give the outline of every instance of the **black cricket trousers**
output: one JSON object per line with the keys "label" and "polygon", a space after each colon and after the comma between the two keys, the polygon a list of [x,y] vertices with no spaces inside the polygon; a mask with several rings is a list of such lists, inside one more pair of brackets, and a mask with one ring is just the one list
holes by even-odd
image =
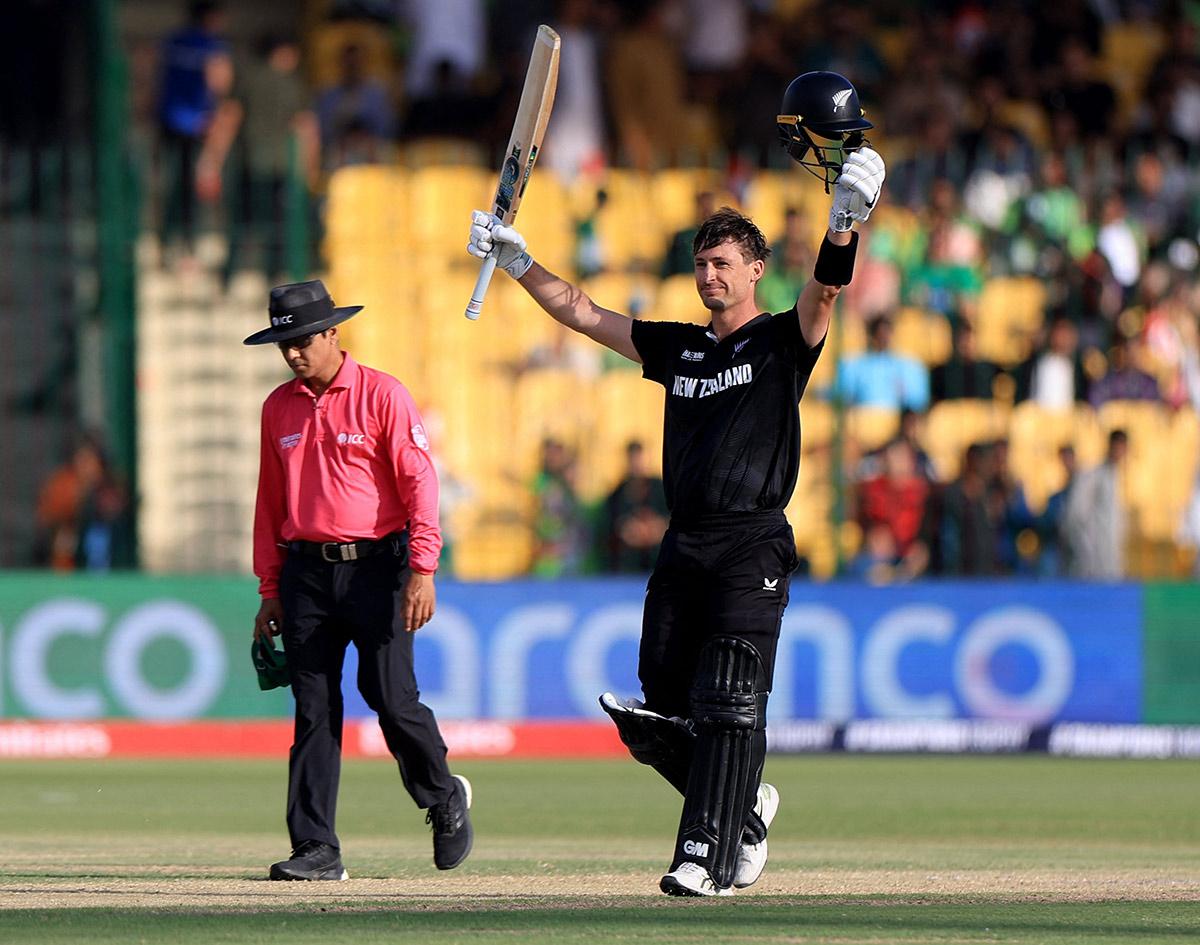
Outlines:
{"label": "black cricket trousers", "polygon": [[341,848],[334,827],[339,782],[343,725],[342,670],[347,644],[353,642],[359,654],[358,687],[367,704],[377,715],[387,745],[398,764],[403,784],[420,809],[449,800],[454,785],[446,759],[446,748],[432,711],[420,702],[413,664],[413,635],[404,629],[403,593],[408,578],[407,549],[401,544],[395,549],[350,561],[328,562],[318,557],[289,550],[280,577],[280,596],[284,614],[283,638],[296,706],[294,739],[290,754],[287,823],[293,848],[310,839]]}
{"label": "black cricket trousers", "polygon": [[736,637],[754,645],[762,659],[769,687],[771,683],[782,618],[789,596],[789,577],[798,565],[793,531],[782,512],[734,513],[708,516],[703,522],[680,525],[674,522],[665,534],[654,571],[648,581],[639,654],[639,674],[647,708],[667,716],[691,717],[690,698],[700,651],[715,636]]}

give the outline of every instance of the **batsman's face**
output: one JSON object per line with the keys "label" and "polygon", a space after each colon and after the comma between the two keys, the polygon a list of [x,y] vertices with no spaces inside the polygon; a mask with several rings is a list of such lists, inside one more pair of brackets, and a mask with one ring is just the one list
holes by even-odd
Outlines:
{"label": "batsman's face", "polygon": [[764,269],[764,261],[751,259],[748,263],[744,258],[741,246],[731,240],[702,251],[695,256],[695,274],[697,290],[705,307],[712,311],[720,311],[734,307],[754,297],[755,285],[762,276]]}

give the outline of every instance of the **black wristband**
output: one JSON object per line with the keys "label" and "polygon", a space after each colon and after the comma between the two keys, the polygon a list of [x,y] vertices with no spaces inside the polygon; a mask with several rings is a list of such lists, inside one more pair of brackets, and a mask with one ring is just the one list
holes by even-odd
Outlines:
{"label": "black wristband", "polygon": [[818,283],[828,286],[844,286],[850,283],[853,273],[859,236],[858,232],[850,232],[850,242],[844,246],[834,244],[826,236],[820,247],[814,270],[814,278]]}

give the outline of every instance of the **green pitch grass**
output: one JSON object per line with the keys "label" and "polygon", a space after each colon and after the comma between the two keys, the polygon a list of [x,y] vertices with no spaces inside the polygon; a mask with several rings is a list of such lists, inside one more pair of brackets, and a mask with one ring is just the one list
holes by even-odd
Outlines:
{"label": "green pitch grass", "polygon": [[0,762],[0,943],[398,943],[705,943],[1177,943],[1200,942],[1200,766],[1195,763],[1069,760],[1046,758],[836,757],[770,758],[766,773],[784,799],[771,836],[771,862],[760,884],[725,900],[672,900],[658,894],[657,882],[670,856],[679,799],[649,771],[631,762],[467,763],[456,766],[475,786],[476,851],[462,868],[446,874],[432,869],[428,830],[387,762],[354,762],[344,768],[339,824],[350,883],[267,883],[265,866],[288,852],[282,821],[286,762]]}

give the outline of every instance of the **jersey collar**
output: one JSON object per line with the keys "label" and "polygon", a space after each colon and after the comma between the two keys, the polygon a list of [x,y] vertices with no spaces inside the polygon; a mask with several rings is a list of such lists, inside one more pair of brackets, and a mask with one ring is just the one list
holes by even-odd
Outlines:
{"label": "jersey collar", "polygon": [[759,315],[740,326],[724,339],[718,339],[714,331],[712,321],[705,329],[705,334],[708,339],[717,344],[721,343],[737,336],[751,327],[760,323],[771,317],[768,313],[760,313]]}

